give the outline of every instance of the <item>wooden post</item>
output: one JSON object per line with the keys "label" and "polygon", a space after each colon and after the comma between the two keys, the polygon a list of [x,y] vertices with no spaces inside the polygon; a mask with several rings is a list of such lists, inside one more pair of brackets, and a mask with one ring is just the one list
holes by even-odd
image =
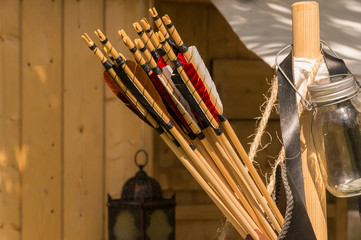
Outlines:
{"label": "wooden post", "polygon": [[293,34],[293,43],[294,57],[302,57],[310,59],[313,59],[318,57],[320,53],[320,39],[319,16],[319,6],[317,2],[311,1],[307,1],[303,2],[298,2],[292,5]]}
{"label": "wooden post", "polygon": [[[312,117],[310,111],[304,111],[300,119],[302,163],[307,211],[317,238],[319,240],[327,240],[327,223],[326,200],[326,193],[318,165],[316,156],[313,145],[310,126]],[[319,16],[319,6],[317,2],[311,1],[307,1],[303,2],[298,2],[292,5],[293,35],[293,56],[299,58],[316,59],[320,54],[320,39]]]}

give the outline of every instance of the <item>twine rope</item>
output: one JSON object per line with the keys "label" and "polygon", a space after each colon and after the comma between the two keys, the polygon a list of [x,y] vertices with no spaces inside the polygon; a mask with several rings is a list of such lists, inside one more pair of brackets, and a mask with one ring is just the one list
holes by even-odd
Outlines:
{"label": "twine rope", "polygon": [[[266,101],[266,106],[264,111],[260,122],[257,128],[255,136],[250,148],[249,154],[248,154],[251,161],[254,162],[254,158],[260,145],[262,137],[265,131],[271,113],[277,99],[278,89],[277,79],[276,74],[273,78],[273,82],[269,91],[271,93],[270,97]],[[323,61],[323,56],[322,54],[316,59],[306,83],[306,86],[314,82],[321,65]],[[275,168],[274,168],[268,184],[267,189],[271,194],[273,190],[275,183]],[[283,145],[277,157],[277,159],[274,166],[277,166],[279,162],[284,162],[285,158],[285,150]],[[298,111],[299,117],[303,113],[304,109],[305,109],[301,100],[298,104]],[[302,93],[303,98],[307,96],[307,89],[306,87]]]}
{"label": "twine rope", "polygon": [[278,89],[277,84],[277,78],[278,77],[274,76],[272,82],[270,90],[269,88],[270,96],[268,99],[266,96],[266,106],[263,112],[262,118],[256,131],[256,134],[252,143],[250,147],[249,154],[249,159],[250,159],[252,163],[256,154],[261,142],[261,139],[265,131],[271,113],[277,99]]}

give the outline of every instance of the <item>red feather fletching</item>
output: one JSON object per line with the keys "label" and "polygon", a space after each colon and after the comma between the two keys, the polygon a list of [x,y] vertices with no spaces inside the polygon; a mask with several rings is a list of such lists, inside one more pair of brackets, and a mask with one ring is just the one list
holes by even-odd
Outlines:
{"label": "red feather fletching", "polygon": [[208,93],[202,81],[192,63],[187,63],[186,59],[184,57],[181,53],[178,53],[178,58],[182,64],[183,68],[186,73],[192,84],[203,101],[207,107],[210,112],[217,122],[219,121],[218,118],[219,113],[216,109],[212,102]]}

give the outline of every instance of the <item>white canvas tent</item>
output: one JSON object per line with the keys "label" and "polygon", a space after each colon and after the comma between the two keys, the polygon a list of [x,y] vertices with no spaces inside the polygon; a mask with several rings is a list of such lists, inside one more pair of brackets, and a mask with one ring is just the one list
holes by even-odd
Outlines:
{"label": "white canvas tent", "polygon": [[[244,44],[266,62],[273,67],[276,54],[281,49],[292,42],[292,24],[291,5],[297,1],[285,0],[211,0],[214,4],[223,15]],[[320,31],[321,39],[327,42],[337,53],[340,57],[344,59],[347,65],[354,74],[361,75],[361,1],[351,0],[319,0],[320,18]]]}

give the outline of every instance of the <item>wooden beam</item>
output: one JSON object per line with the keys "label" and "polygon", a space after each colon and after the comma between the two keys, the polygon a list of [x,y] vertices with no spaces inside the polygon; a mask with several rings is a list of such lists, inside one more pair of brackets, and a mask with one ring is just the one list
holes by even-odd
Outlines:
{"label": "wooden beam", "polygon": [[[261,116],[260,107],[265,101],[264,94],[266,94],[270,86],[269,84],[273,78],[274,70],[270,68],[267,64],[262,61],[254,60],[255,61],[239,60],[217,59],[213,61],[213,79],[215,82],[223,104],[225,113],[230,120],[251,119]],[[278,119],[279,117],[275,113],[271,115],[271,119]]]}
{"label": "wooden beam", "polygon": [[19,1],[0,1],[0,63],[0,159],[0,239],[20,240],[21,236],[21,166],[20,162],[21,152],[20,144],[21,138],[20,130],[21,130],[20,104],[21,100],[20,91],[21,84],[20,75],[20,34],[19,15],[20,5]]}
{"label": "wooden beam", "polygon": [[104,185],[105,187],[105,164],[104,160],[105,150],[105,144],[104,87],[104,82],[102,78],[102,66],[97,62],[79,37],[85,32],[91,34],[96,29],[104,26],[104,1],[78,1],[64,0],[64,7],[64,74],[64,141],[64,178],[63,182],[64,196],[63,210],[64,214],[63,222],[64,226],[64,239],[101,239],[105,237],[104,217],[106,209]]}
{"label": "wooden beam", "polygon": [[[317,238],[320,240],[327,239],[327,220],[325,187],[322,180],[316,158],[315,150],[313,147],[313,142],[310,129],[312,116],[312,113],[305,111],[300,120],[301,140],[302,164],[304,184],[307,211]],[[311,59],[317,58],[320,54],[320,42],[319,19],[319,10],[318,3],[313,1],[305,1],[303,2],[298,2],[292,5],[293,27],[293,51],[294,57],[301,57]]]}
{"label": "wooden beam", "polygon": [[[154,130],[144,123],[132,112],[107,88],[106,91],[105,115],[106,121],[106,154],[105,158],[106,164],[106,192],[115,197],[119,197],[123,185],[126,180],[134,176],[139,169],[134,163],[134,156],[137,150],[141,148],[145,149],[148,153],[149,159],[148,165],[145,167],[145,171],[151,176],[153,172],[153,138]],[[138,36],[132,25],[133,22],[138,21],[149,14],[148,9],[153,6],[152,1],[133,0],[119,1],[114,1],[106,0],[105,28],[104,32],[116,49],[130,59],[134,59],[128,49],[120,39],[117,33],[119,29],[124,29],[131,38],[136,38]]]}
{"label": "wooden beam", "polygon": [[22,61],[23,83],[22,89],[23,143],[22,147],[23,157],[23,174],[22,181],[23,185],[22,200],[22,239],[50,239],[55,240],[62,239],[62,152],[62,71],[61,67],[62,61],[62,6],[60,1],[37,0],[32,2],[26,1],[22,2]]}
{"label": "wooden beam", "polygon": [[176,207],[176,220],[179,221],[187,221],[206,220],[219,220],[222,218],[222,214],[220,210],[214,205],[180,205]]}
{"label": "wooden beam", "polygon": [[299,57],[311,59],[317,58],[320,54],[320,35],[319,12],[319,6],[317,2],[313,1],[304,1],[302,2],[297,2],[292,5],[293,46],[293,51],[294,57]]}

